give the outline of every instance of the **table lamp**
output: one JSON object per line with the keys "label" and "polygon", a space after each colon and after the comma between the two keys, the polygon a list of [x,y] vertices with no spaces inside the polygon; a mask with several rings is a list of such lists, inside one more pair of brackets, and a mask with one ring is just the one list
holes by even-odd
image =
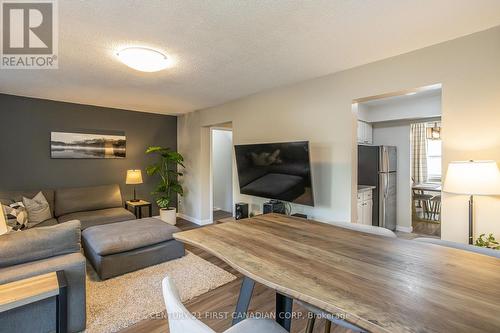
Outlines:
{"label": "table lamp", "polygon": [[473,210],[474,206],[473,199],[474,195],[500,195],[500,172],[495,161],[471,161],[456,161],[449,164],[444,184],[443,191],[449,193],[469,195],[469,233],[468,240],[469,244],[473,244],[474,236],[474,230],[473,219],[474,221]]}
{"label": "table lamp", "polygon": [[143,183],[142,174],[141,170],[127,170],[126,183],[128,185],[134,185],[134,198],[129,201],[133,202],[137,202],[141,200],[136,198],[136,187],[135,185],[141,184]]}

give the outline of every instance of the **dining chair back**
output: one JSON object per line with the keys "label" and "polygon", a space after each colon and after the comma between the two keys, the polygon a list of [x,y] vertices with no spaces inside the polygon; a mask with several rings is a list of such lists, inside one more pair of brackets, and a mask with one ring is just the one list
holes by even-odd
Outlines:
{"label": "dining chair back", "polygon": [[[196,318],[185,308],[179,296],[178,292],[172,279],[168,276],[163,279],[162,284],[163,294],[168,317],[169,333],[216,333],[212,329]],[[289,333],[275,321],[268,318],[259,318],[248,318],[241,321],[229,328],[223,333],[252,333],[256,332],[263,333]]]}
{"label": "dining chair back", "polygon": [[163,279],[162,284],[163,294],[168,317],[169,329],[170,333],[216,333],[212,329],[196,318],[186,309],[182,303],[177,290],[171,278],[167,276]]}
{"label": "dining chair back", "polygon": [[396,234],[392,231],[388,229],[381,227],[354,223],[338,222],[329,222],[329,224],[339,227],[352,230],[376,235],[389,237],[396,238]]}
{"label": "dining chair back", "polygon": [[443,246],[458,249],[467,251],[481,254],[493,257],[500,258],[500,250],[496,250],[472,245],[443,240],[434,238],[430,238],[421,237],[413,239],[419,242],[429,243]]}

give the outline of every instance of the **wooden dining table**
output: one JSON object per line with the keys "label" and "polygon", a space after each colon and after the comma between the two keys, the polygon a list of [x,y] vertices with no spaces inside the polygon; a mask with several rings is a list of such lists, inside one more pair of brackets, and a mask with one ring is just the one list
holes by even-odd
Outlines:
{"label": "wooden dining table", "polygon": [[290,329],[290,315],[294,299],[310,304],[368,332],[500,332],[500,259],[442,246],[409,240],[373,235],[314,221],[277,214],[267,214],[235,222],[227,222],[173,234],[177,240],[200,248],[220,258],[245,276],[242,285],[233,323],[245,318],[254,283],[258,282],[276,291],[276,319],[285,329]]}
{"label": "wooden dining table", "polygon": [[431,183],[417,183],[419,184],[415,184],[412,186],[412,190],[416,191],[420,191],[425,192],[425,191],[430,192],[440,192],[442,191],[442,187],[441,184]]}

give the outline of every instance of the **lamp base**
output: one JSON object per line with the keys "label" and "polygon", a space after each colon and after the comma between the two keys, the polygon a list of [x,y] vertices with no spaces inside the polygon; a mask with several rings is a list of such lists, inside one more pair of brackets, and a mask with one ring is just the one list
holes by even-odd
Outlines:
{"label": "lamp base", "polygon": [[139,199],[133,199],[129,200],[129,202],[138,202],[142,200]]}
{"label": "lamp base", "polygon": [[469,228],[468,243],[473,246],[474,240],[474,206],[473,195],[470,195],[469,202]]}

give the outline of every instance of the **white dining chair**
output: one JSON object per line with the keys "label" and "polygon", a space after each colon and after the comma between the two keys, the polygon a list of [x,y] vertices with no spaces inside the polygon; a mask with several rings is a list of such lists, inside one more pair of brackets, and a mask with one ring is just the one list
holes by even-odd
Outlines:
{"label": "white dining chair", "polygon": [[[181,301],[174,283],[171,278],[167,276],[163,279],[162,284],[163,294],[168,317],[170,333],[216,333],[216,332],[192,315],[184,306]],[[263,333],[289,333],[277,323],[271,319],[249,318],[242,321],[223,332],[226,333],[252,333],[256,332]]]}
{"label": "white dining chair", "polygon": [[395,238],[397,237],[395,233],[392,231],[388,229],[382,227],[360,224],[356,223],[338,222],[326,222],[329,224],[339,227],[352,230],[371,234],[375,235],[388,237]]}
{"label": "white dining chair", "polygon": [[443,240],[435,238],[419,237],[421,238],[415,238],[414,240],[419,242],[435,244],[438,245],[453,248],[481,254],[493,257],[500,258],[500,250],[496,250],[472,245]]}
{"label": "white dining chair", "polygon": [[[326,333],[330,332],[331,326],[332,323],[339,326],[349,329],[355,332],[364,332],[363,330],[343,320],[337,318],[316,307],[301,301],[297,301],[297,303],[303,306],[309,312],[308,321],[305,332],[310,333],[313,331],[316,318],[326,319],[325,328],[324,332]],[[353,223],[339,222],[327,222],[330,224],[339,227],[352,230],[386,237],[395,238],[397,237],[395,233],[388,229],[380,227]]]}

